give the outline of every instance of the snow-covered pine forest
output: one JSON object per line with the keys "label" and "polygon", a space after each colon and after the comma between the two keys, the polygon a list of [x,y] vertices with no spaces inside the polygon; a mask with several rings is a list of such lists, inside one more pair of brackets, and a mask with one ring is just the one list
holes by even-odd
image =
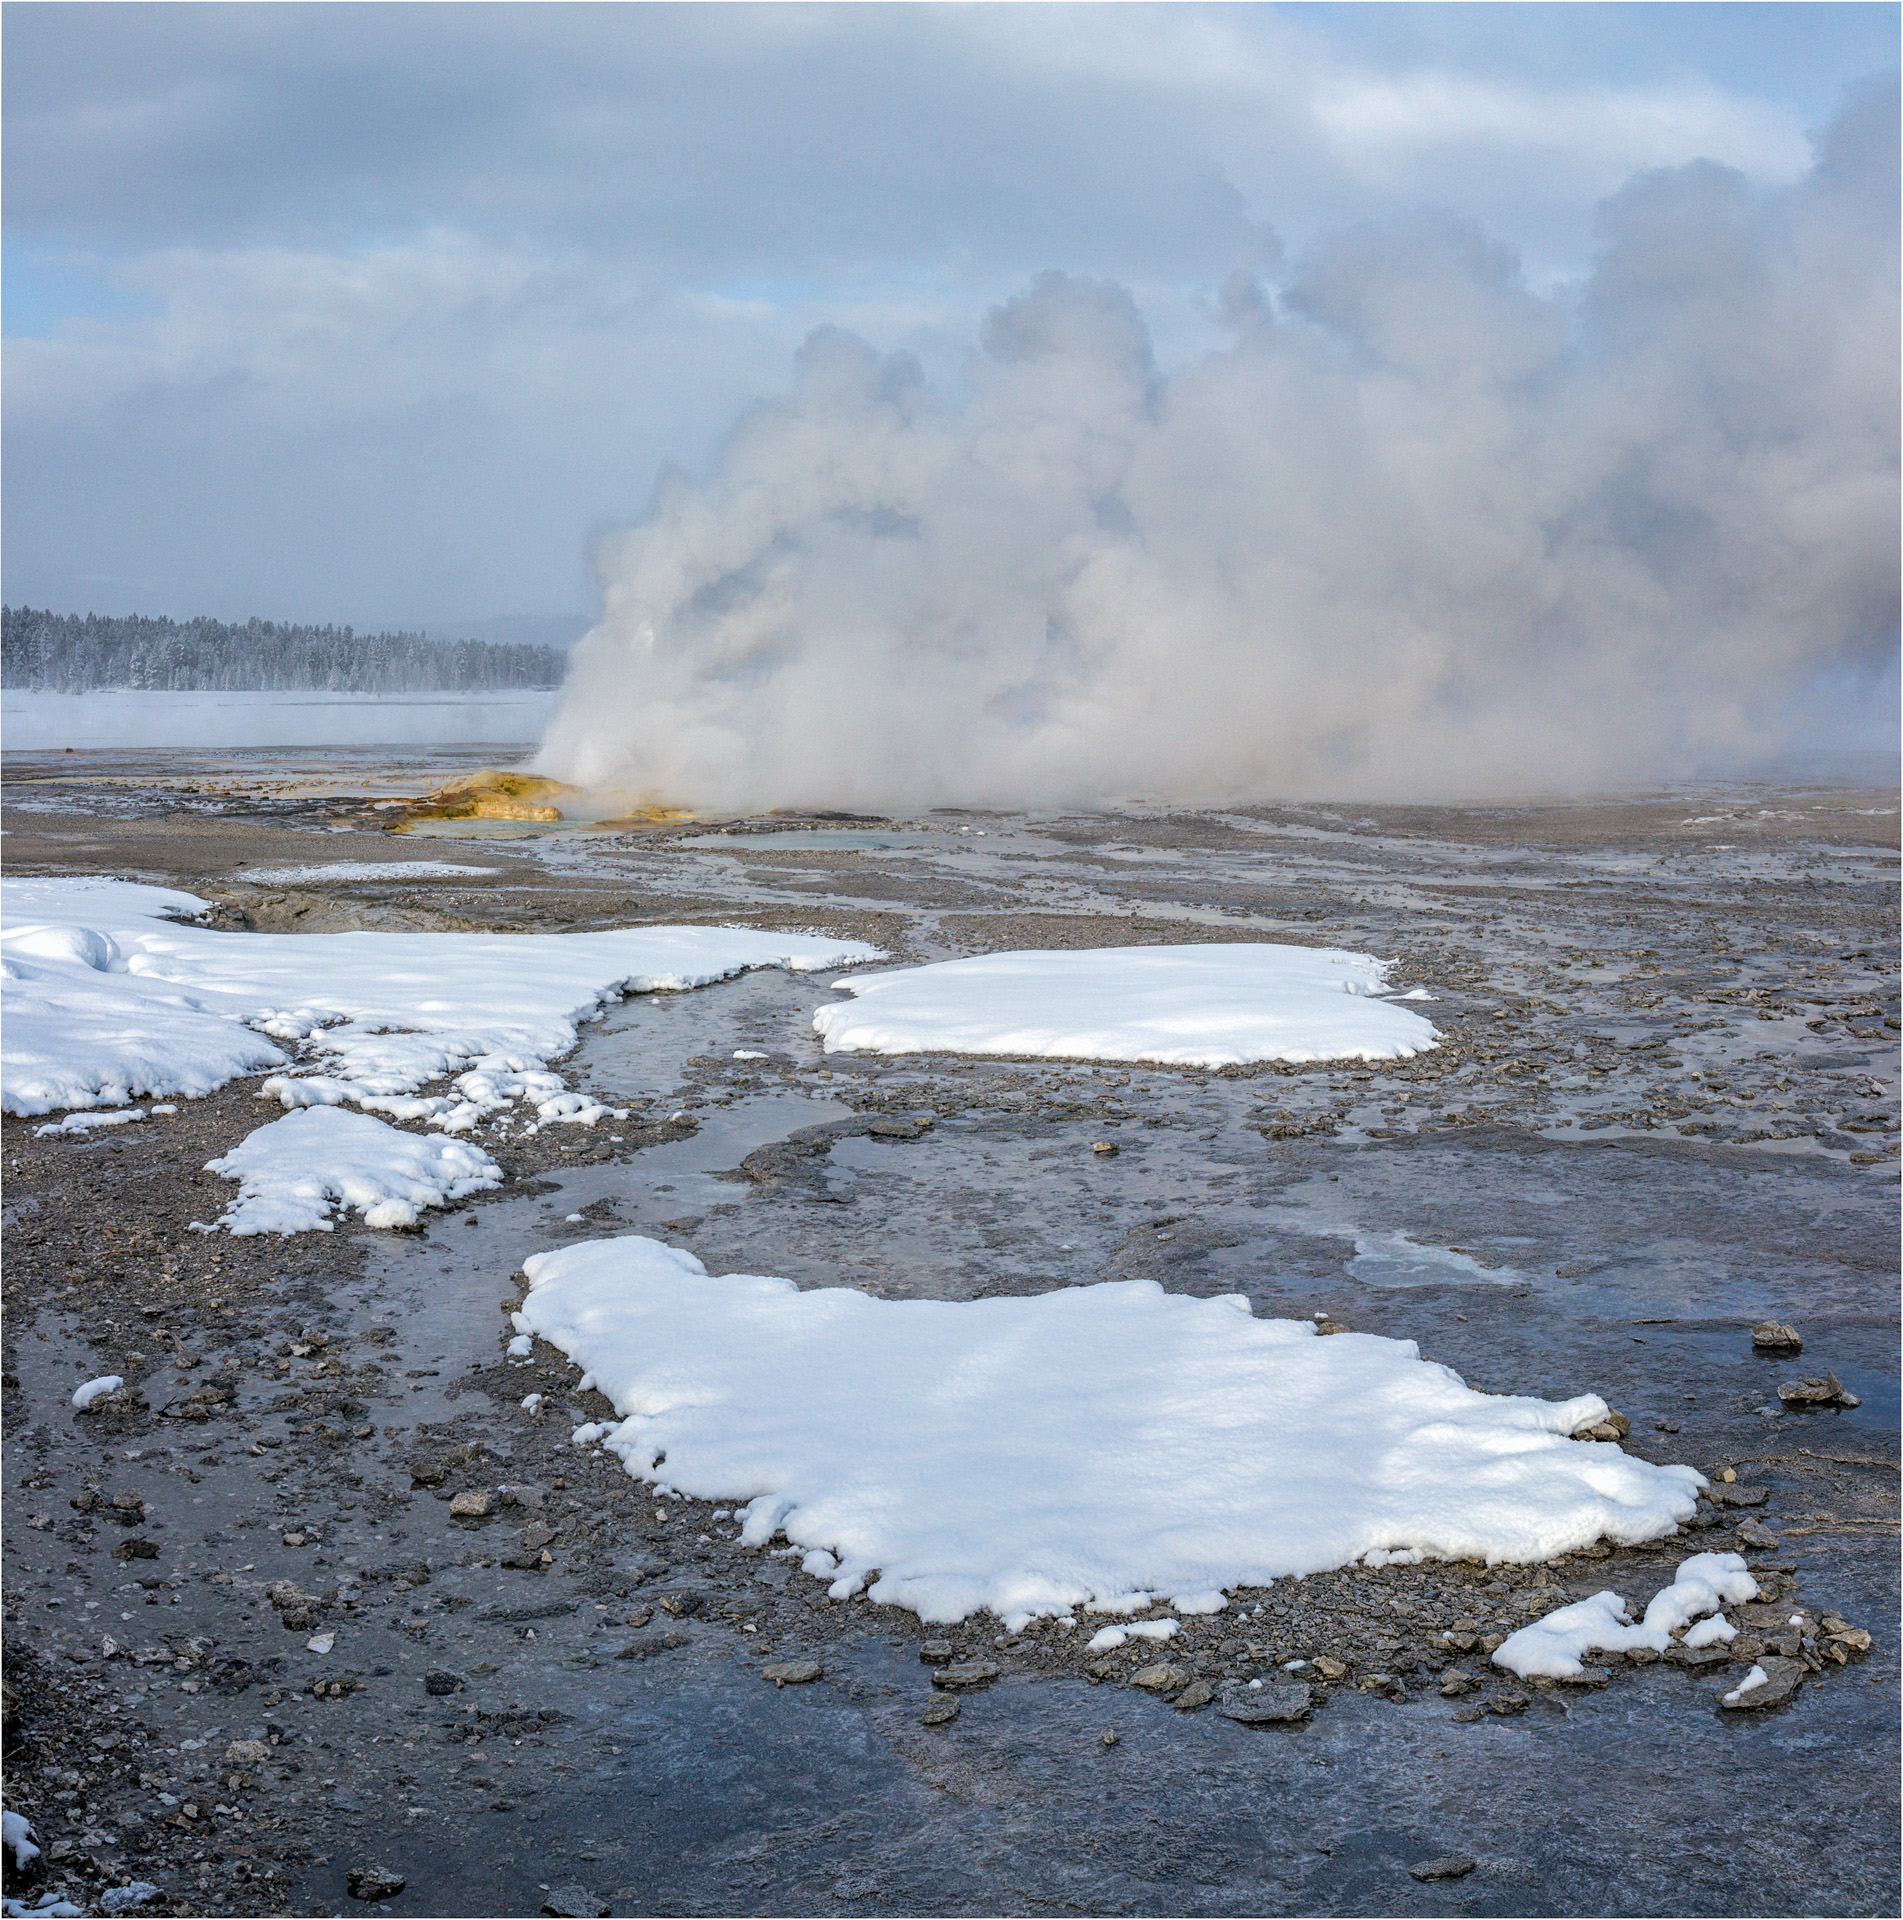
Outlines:
{"label": "snow-covered pine forest", "polygon": [[28,607],[0,607],[0,687],[10,690],[75,693],[108,688],[163,691],[297,691],[383,693],[555,688],[563,679],[565,655],[554,647],[469,640],[435,641],[420,632],[357,633],[351,628],[300,626],[254,618],[239,626],[201,617],[182,623],[165,617],[61,615]]}

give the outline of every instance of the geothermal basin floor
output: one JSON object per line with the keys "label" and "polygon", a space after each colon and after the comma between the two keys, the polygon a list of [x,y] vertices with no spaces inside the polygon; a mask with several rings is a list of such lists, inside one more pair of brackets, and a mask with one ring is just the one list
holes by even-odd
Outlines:
{"label": "geothermal basin floor", "polygon": [[[905,964],[1024,949],[1265,939],[1382,955],[1444,1042],[1409,1059],[1215,1070],[946,1055],[823,1054],[812,1023],[838,976],[770,972],[614,1005],[556,1070],[631,1119],[482,1140],[508,1179],[390,1233],[351,1218],[289,1239],[192,1233],[232,1192],[204,1167],[277,1112],[249,1078],[135,1124],[45,1136],[6,1119],[7,1804],[31,1818],[45,1869],[19,1892],[156,1884],[155,1912],[339,1912],[353,1868],[401,1877],[391,1913],[531,1913],[558,1895],[634,1912],[1849,1913],[1896,1907],[1895,796],[1743,786],[1525,809],[1281,808],[924,815],[843,831],[600,835],[437,842],[378,832],[371,800],[200,788],[177,762],[18,781],[6,822],[9,873],[112,876],[189,889],[230,929],[564,931],[685,921],[865,941]],[[570,1434],[612,1411],[553,1346],[507,1354],[527,1258],[615,1235],[644,1235],[731,1271],[903,1300],[972,1301],[1121,1278],[1413,1342],[1479,1387],[1555,1400],[1597,1393],[1630,1419],[1626,1453],[1735,1478],[1673,1539],[1526,1566],[1403,1564],[1276,1581],[1205,1615],[1159,1606],[1115,1624],[1177,1627],[1091,1652],[1093,1626],[925,1625],[741,1540],[731,1508],[656,1493]],[[1685,1557],[1738,1551],[1764,1592],[1731,1616],[1753,1644],[1830,1612],[1872,1632],[1872,1646],[1762,1713],[1720,1708],[1752,1662],[1595,1659],[1603,1681],[1538,1684],[1493,1667],[1487,1642],[1607,1588],[1642,1609]],[[1308,1690],[1307,1717],[1249,1726],[1219,1711],[1254,1682]],[[1831,1371],[1860,1405],[1784,1412],[1778,1385]],[[1754,1323],[1796,1325],[1801,1357],[1754,1352]],[[113,1373],[137,1390],[75,1412],[74,1385]],[[1158,1664],[1183,1676],[1159,1696],[1133,1679]]]}

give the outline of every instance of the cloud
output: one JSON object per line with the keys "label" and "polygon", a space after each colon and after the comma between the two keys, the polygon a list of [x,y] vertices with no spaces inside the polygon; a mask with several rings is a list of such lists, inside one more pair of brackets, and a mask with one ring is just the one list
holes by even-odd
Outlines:
{"label": "cloud", "polygon": [[1,126],[7,245],[8,594],[63,606],[398,623],[586,603],[589,535],[639,514],[664,459],[701,473],[744,399],[778,384],[798,339],[822,321],[919,356],[935,391],[952,397],[983,314],[1047,266],[1127,287],[1170,376],[1222,339],[1214,291],[1234,269],[1281,274],[1325,236],[1443,206],[1518,249],[1531,290],[1546,295],[1582,271],[1594,247],[1590,205],[1637,169],[1714,158],[1758,189],[1791,180],[1802,132],[1848,74],[1894,64],[1894,19],[1879,8],[1296,8],[1131,5],[1081,7],[35,6],[7,12]]}
{"label": "cloud", "polygon": [[1593,272],[1566,297],[1530,292],[1511,252],[1452,215],[1418,214],[1346,228],[1303,249],[1274,291],[1233,284],[1226,346],[1160,374],[1136,302],[1110,281],[1049,271],[991,315],[956,396],[928,385],[917,362],[831,328],[807,340],[793,393],[745,414],[706,486],[675,480],[645,523],[601,548],[604,619],[583,645],[538,765],[571,781],[709,805],[1074,801],[1136,791],[1199,795],[1343,791],[1400,796],[1572,788],[1662,773],[1773,743],[1792,692],[1826,670],[1878,671],[1895,647],[1897,613],[1896,108],[1888,92],[1850,107],[1822,140],[1820,163],[1794,188],[1766,190],[1709,161],[1642,174],[1601,206]]}

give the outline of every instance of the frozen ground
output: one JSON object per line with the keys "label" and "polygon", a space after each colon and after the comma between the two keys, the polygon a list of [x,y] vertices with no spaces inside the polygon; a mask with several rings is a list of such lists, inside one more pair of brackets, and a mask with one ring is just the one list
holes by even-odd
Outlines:
{"label": "frozen ground", "polygon": [[[189,1894],[196,1911],[339,1911],[346,1867],[374,1858],[409,1876],[397,1912],[516,1912],[579,1880],[624,1911],[1794,1913],[1895,1907],[1895,818],[1885,794],[1724,791],[1552,810],[1145,812],[939,821],[925,847],[714,847],[579,835],[458,850],[495,873],[271,887],[236,876],[341,858],[376,867],[422,850],[350,825],[339,803],[207,801],[181,830],[176,788],[132,783],[10,818],[9,864],[189,886],[232,927],[539,927],[720,919],[863,940],[907,959],[1249,937],[1392,956],[1443,1044],[1404,1061],[1213,1069],[822,1052],[812,1015],[837,1001],[829,976],[768,972],[615,1006],[560,1066],[570,1085],[645,1120],[496,1143],[508,1184],[398,1237],[346,1223],[288,1244],[185,1232],[231,1191],[196,1169],[257,1124],[251,1082],[136,1124],[41,1138],[9,1119],[8,1499],[37,1523],[7,1530],[10,1640],[42,1758],[9,1770],[45,1840]],[[738,1541],[730,1503],[654,1498],[570,1434],[610,1410],[548,1342],[506,1358],[528,1256],[631,1233],[687,1249],[710,1270],[857,1288],[874,1302],[1031,1302],[1075,1283],[1146,1279],[1181,1297],[1245,1294],[1259,1320],[1314,1318],[1419,1348],[1479,1387],[1552,1401],[1597,1393],[1631,1417],[1627,1459],[1734,1472],[1741,1499],[1662,1551],[1602,1550],[1527,1569],[1405,1564],[1253,1589],[1174,1633],[1085,1657],[1082,1630],[956,1631],[956,1651],[1001,1671],[934,1728],[918,1623]],[[1872,1652],[1763,1715],[1720,1709],[1760,1656],[1609,1666],[1604,1689],[1477,1672],[1476,1691],[1444,1699],[1451,1633],[1511,1634],[1614,1591],[1638,1619],[1686,1558],[1736,1551],[1781,1602],[1730,1608],[1742,1642],[1831,1607],[1875,1630]],[[1242,1688],[1334,1650],[1347,1670],[1306,1724],[1250,1728],[1128,1685],[1145,1660]],[[550,1529],[543,1570],[514,1567],[528,1513],[454,1520],[440,1494],[526,1488]],[[1829,1368],[1863,1397],[1853,1412],[1781,1413],[1777,1383]],[[73,1385],[116,1372],[143,1389],[148,1411],[73,1413]],[[238,1789],[214,1782],[229,1740],[279,1740]],[[1801,1360],[1754,1354],[1748,1328],[1772,1316],[1803,1330]],[[1460,1882],[1415,1883],[1408,1865],[1456,1853],[1478,1862]],[[100,1617],[125,1646],[185,1650],[162,1666],[100,1655]],[[268,1603],[271,1579],[315,1596],[314,1632]],[[139,1730],[135,1769],[89,1745],[110,1727]],[[762,1666],[804,1657],[825,1677],[778,1690]],[[145,1499],[140,1527],[71,1500]],[[204,1381],[231,1391],[204,1423],[185,1412]],[[156,1559],[110,1557],[136,1531]]]}

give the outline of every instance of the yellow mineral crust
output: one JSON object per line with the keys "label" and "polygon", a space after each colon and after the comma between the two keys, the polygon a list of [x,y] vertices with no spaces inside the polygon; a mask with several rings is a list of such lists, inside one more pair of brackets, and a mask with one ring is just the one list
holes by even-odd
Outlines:
{"label": "yellow mineral crust", "polygon": [[624,792],[594,793],[548,777],[500,769],[482,769],[423,796],[390,821],[391,830],[402,831],[413,824],[435,820],[487,820],[540,823],[567,821],[621,827],[655,827],[695,819],[694,811],[669,805],[651,796],[634,796]]}

